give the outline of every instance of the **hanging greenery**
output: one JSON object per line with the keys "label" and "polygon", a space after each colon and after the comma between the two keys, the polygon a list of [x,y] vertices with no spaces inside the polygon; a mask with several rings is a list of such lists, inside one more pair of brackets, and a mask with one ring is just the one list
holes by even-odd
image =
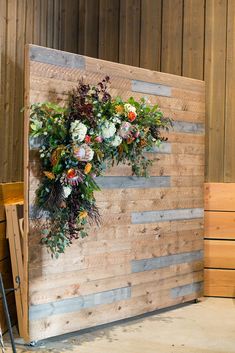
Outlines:
{"label": "hanging greenery", "polygon": [[168,129],[171,124],[170,119],[164,117],[158,106],[150,106],[143,97],[139,103],[131,97],[125,102],[119,97],[112,98],[108,92],[109,77],[106,77],[94,87],[82,82],[71,92],[68,104],[65,108],[53,103],[36,103],[31,106],[30,125],[32,138],[40,138],[41,146],[39,151],[43,176],[37,192],[36,205],[41,211],[46,211],[48,218],[42,227],[42,241],[55,257],[64,252],[66,247],[70,245],[74,239],[87,236],[88,224],[100,224],[101,219],[93,192],[100,190],[95,178],[104,173],[106,169],[115,164],[122,163],[130,165],[134,176],[147,176],[150,163],[144,152],[150,150],[155,146],[166,140],[161,134],[160,129]]}

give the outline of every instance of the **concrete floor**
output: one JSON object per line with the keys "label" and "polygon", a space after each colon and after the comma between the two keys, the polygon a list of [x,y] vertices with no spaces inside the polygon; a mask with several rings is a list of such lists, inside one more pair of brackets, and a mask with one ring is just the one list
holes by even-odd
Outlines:
{"label": "concrete floor", "polygon": [[[91,330],[90,332],[81,334],[77,333],[41,342],[38,347],[33,348],[17,345],[17,352],[21,353],[36,352],[49,352],[58,353],[62,352],[87,353],[228,353],[235,352],[235,301],[231,299],[213,298],[204,298],[198,303],[185,306],[168,311],[137,319],[131,320],[114,325]],[[7,348],[6,353],[11,353],[10,345],[6,343]]]}

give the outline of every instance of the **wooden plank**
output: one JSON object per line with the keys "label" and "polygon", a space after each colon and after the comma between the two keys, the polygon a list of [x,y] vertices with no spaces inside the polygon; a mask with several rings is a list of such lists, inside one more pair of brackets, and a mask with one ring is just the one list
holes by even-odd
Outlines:
{"label": "wooden plank", "polygon": [[122,63],[135,66],[139,66],[140,62],[140,4],[140,0],[120,0],[120,14],[119,37],[119,62]]}
{"label": "wooden plank", "polygon": [[206,177],[206,181],[217,182],[224,182],[224,130],[225,118],[224,114],[225,100],[225,87],[226,51],[226,36],[227,30],[226,26],[227,0],[206,0],[205,52],[205,72],[204,76],[207,83],[206,88],[206,110],[207,122],[206,145],[206,156],[207,160]]}
{"label": "wooden plank", "polygon": [[83,36],[84,44],[84,53],[85,55],[97,58],[98,56],[98,49],[99,27],[99,1],[97,0],[85,0],[84,2],[85,6],[85,10],[84,17],[85,15],[84,24],[84,38]]}
{"label": "wooden plank", "polygon": [[[22,286],[24,278],[23,271],[22,258],[23,257],[19,258],[19,249],[17,245],[18,241],[15,239],[20,235],[16,233],[14,216],[12,213],[12,208],[11,204],[6,206],[7,230],[9,243],[12,269],[13,279],[14,288],[18,290],[15,291],[15,296],[17,312],[17,316],[19,325],[19,330],[20,336],[23,336],[23,315],[22,290]],[[20,284],[20,288],[16,278],[20,278],[21,283]]]}
{"label": "wooden plank", "polygon": [[78,27],[79,5],[79,1],[75,0],[62,0],[61,7],[62,12],[61,15],[61,22],[62,20],[61,27],[61,33],[62,39],[61,46],[60,48],[67,52],[77,53],[78,51],[78,43],[77,39],[78,31]]}
{"label": "wooden plank", "polygon": [[205,283],[204,286],[204,295],[207,296],[213,296],[228,297],[235,298],[235,270],[231,270],[209,269],[205,269],[204,274]]}
{"label": "wooden plank", "polygon": [[233,0],[228,0],[227,11],[227,41],[226,50],[227,48],[226,57],[226,85],[225,112],[225,120],[224,155],[224,182],[235,182],[235,167],[234,156],[233,152],[235,148],[234,136],[235,132],[235,125],[233,117],[235,113],[234,105],[235,93],[235,84],[234,86],[235,74],[234,64],[235,47],[234,43],[235,37],[235,26],[234,22],[235,10],[235,4]]}
{"label": "wooden plank", "polygon": [[198,251],[182,253],[153,258],[152,259],[134,260],[132,262],[132,272],[138,272],[147,271],[160,268],[167,267],[173,264],[177,264],[189,262],[202,259],[203,258],[203,254],[201,250],[198,250]]}
{"label": "wooden plank", "polygon": [[160,187],[165,187],[170,186],[170,178],[168,177],[150,177],[150,178],[130,176],[126,177],[106,176],[108,177],[98,177],[96,180],[98,184],[101,188],[107,189],[124,188],[146,188],[151,187],[149,188]]}
{"label": "wooden plank", "polygon": [[116,62],[118,61],[118,53],[119,47],[118,49],[119,37],[119,7],[120,3],[119,0],[100,0],[99,5],[99,53],[98,57],[102,59],[108,60]]}
{"label": "wooden plank", "polygon": [[199,79],[203,80],[204,68],[204,35],[205,31],[204,24],[204,10],[205,0],[184,0],[183,37],[183,55],[182,72],[183,76]]}
{"label": "wooden plank", "polygon": [[162,39],[161,62],[161,71],[166,72],[173,73],[171,74],[181,75],[182,71],[181,67],[182,51],[182,38],[183,4],[183,0],[177,0],[173,1],[171,0],[163,0],[162,17]]}
{"label": "wooden plank", "polygon": [[205,214],[205,238],[228,239],[234,239],[235,241],[235,212],[216,212],[206,211]]}
{"label": "wooden plank", "polygon": [[[1,117],[5,116],[5,104],[6,94],[5,96],[6,88],[6,72],[7,50],[7,2],[8,1],[4,0],[0,2],[0,53],[1,51],[0,60],[0,115]],[[0,147],[1,151],[0,155],[1,175],[1,181],[4,181],[5,177],[5,174],[2,169],[6,167],[6,140],[5,127],[6,123],[5,119],[0,119]]]}
{"label": "wooden plank", "polygon": [[15,203],[23,201],[23,183],[21,182],[18,182],[14,183],[8,183],[0,184],[0,204],[2,205],[4,204]]}
{"label": "wooden plank", "polygon": [[140,42],[140,67],[141,67],[153,70],[160,70],[161,46],[161,20],[162,22],[161,13],[162,4],[161,0],[141,0],[141,9]]}
{"label": "wooden plank", "polygon": [[170,97],[171,95],[171,87],[157,84],[145,82],[144,81],[132,80],[131,83],[132,87],[132,91],[137,92],[145,93],[153,95],[167,96]]}
{"label": "wooden plank", "polygon": [[50,316],[62,314],[66,314],[73,312],[77,312],[85,308],[92,308],[98,305],[106,304],[110,304],[115,302],[127,299],[131,297],[131,291],[130,287],[123,287],[125,288],[120,288],[109,290],[111,291],[100,292],[83,296],[78,296],[72,299],[72,298],[46,304],[38,305],[34,305],[29,308],[29,320],[38,320],[43,318],[45,319]]}
{"label": "wooden plank", "polygon": [[80,271],[78,272],[67,272],[66,277],[62,274],[44,276],[39,280],[33,280],[30,284],[30,305],[37,305],[60,300],[64,298],[76,297],[78,295],[84,295],[93,294],[98,292],[111,290],[115,288],[131,287],[139,285],[145,286],[145,290],[148,286],[150,281],[152,283],[156,282],[159,286],[161,280],[173,277],[179,278],[180,276],[185,277],[189,272],[190,274],[203,270],[203,265],[202,261],[193,261],[195,262],[176,265],[172,265],[166,268],[163,268],[146,272],[130,273],[128,267],[124,273],[117,272],[115,276],[110,275],[109,271],[103,273],[104,278],[98,278],[87,280],[85,273]]}
{"label": "wooden plank", "polygon": [[84,57],[75,54],[64,52],[61,55],[61,51],[53,50],[48,48],[37,46],[35,46],[29,45],[30,56],[30,60],[33,61],[60,66],[73,68],[84,69]]}
{"label": "wooden plank", "polygon": [[205,183],[205,210],[212,211],[235,211],[235,183]]}
{"label": "wooden plank", "polygon": [[235,242],[233,241],[219,240],[205,240],[204,244],[205,250],[205,268],[235,269]]}
{"label": "wooden plank", "polygon": [[184,209],[164,210],[156,211],[136,212],[132,212],[132,223],[136,224],[145,223],[159,222],[161,221],[178,220],[187,219],[202,218],[204,212],[202,208],[194,208],[190,209]]}
{"label": "wooden plank", "polygon": [[8,7],[7,14],[7,21],[8,25],[7,32],[7,40],[6,73],[6,85],[5,89],[6,95],[4,117],[5,115],[5,122],[4,131],[8,131],[8,133],[3,135],[5,148],[4,163],[5,167],[2,172],[4,181],[12,180],[12,176],[11,163],[8,163],[9,157],[10,155],[12,158],[15,153],[13,150],[13,143],[12,145],[14,130],[14,98],[16,93],[15,80],[16,69],[16,65],[11,64],[16,61],[16,48],[17,26],[17,1],[13,0],[9,0],[7,3]]}
{"label": "wooden plank", "polygon": [[107,316],[112,318],[113,321],[122,319],[132,317],[134,312],[137,315],[156,310],[157,309],[169,307],[179,303],[187,302],[200,295],[200,293],[194,293],[181,298],[173,299],[169,297],[169,290],[163,290],[159,289],[150,295],[147,294],[140,297],[130,299],[126,301],[122,301],[115,303],[97,306],[93,310],[89,309],[84,309],[77,313],[69,313],[66,317],[62,315],[51,316],[46,319],[39,320],[30,322],[30,330],[32,339],[38,338],[51,337],[56,332],[61,333],[67,333],[89,327],[96,326],[98,321],[100,324],[107,323]]}

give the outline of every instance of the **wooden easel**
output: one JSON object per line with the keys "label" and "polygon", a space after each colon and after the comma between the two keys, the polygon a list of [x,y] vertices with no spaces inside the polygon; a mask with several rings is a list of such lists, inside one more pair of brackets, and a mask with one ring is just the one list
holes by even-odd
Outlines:
{"label": "wooden easel", "polygon": [[15,291],[15,295],[17,314],[18,320],[19,332],[20,336],[23,336],[22,328],[23,320],[23,289],[22,285],[23,281],[23,253],[22,249],[23,237],[23,202],[18,203],[10,204],[5,205],[7,225],[7,238],[9,241],[10,254],[12,267],[13,281]]}

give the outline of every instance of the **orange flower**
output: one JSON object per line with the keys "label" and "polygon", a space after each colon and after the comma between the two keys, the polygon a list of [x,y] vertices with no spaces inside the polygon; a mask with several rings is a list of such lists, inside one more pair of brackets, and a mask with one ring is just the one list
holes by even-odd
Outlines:
{"label": "orange flower", "polygon": [[134,137],[131,137],[127,138],[127,144],[130,144],[135,140]]}
{"label": "orange flower", "polygon": [[122,105],[119,105],[115,106],[115,109],[116,113],[122,114],[124,111],[124,109]]}
{"label": "orange flower", "polygon": [[85,167],[84,172],[85,174],[89,174],[91,170],[92,166],[92,164],[91,163],[87,163]]}
{"label": "orange flower", "polygon": [[43,171],[44,175],[49,179],[51,180],[55,179],[55,177],[54,173],[46,171]]}
{"label": "orange flower", "polygon": [[67,172],[67,176],[70,180],[70,178],[74,178],[76,175],[76,171],[72,168],[70,168]]}
{"label": "orange flower", "polygon": [[129,121],[133,122],[136,118],[136,113],[131,111],[128,113],[128,117]]}
{"label": "orange flower", "polygon": [[87,211],[83,210],[85,211],[81,211],[79,214],[79,219],[83,219],[87,217],[88,215]]}
{"label": "orange flower", "polygon": [[141,139],[140,142],[141,147],[143,147],[147,146],[147,141],[145,139]]}

